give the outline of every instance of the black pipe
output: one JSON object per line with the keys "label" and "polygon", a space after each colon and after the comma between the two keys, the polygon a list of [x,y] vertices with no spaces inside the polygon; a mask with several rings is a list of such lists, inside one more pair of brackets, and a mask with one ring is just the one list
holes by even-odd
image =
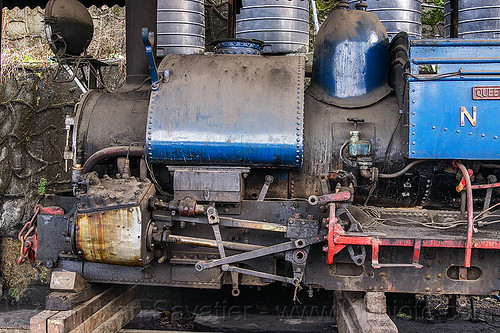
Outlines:
{"label": "black pipe", "polygon": [[150,75],[149,70],[149,65],[144,46],[141,33],[143,27],[147,27],[150,32],[154,32],[155,38],[155,42],[153,46],[153,51],[156,55],[157,12],[157,1],[153,0],[146,0],[142,1],[134,0],[126,0],[126,50],[127,72],[127,84],[141,84]]}
{"label": "black pipe", "polygon": [[458,0],[451,0],[450,3],[451,8],[450,27],[450,37],[453,38],[458,38],[459,22],[459,15]]}
{"label": "black pipe", "polygon": [[112,147],[105,148],[96,152],[88,158],[83,167],[82,173],[85,174],[92,171],[95,166],[100,162],[108,158],[113,157],[126,157],[129,152],[129,156],[140,157],[144,155],[144,147],[116,146]]}
{"label": "black pipe", "polygon": [[425,162],[425,160],[416,160],[418,161],[414,161],[409,164],[401,170],[395,173],[389,174],[382,174],[382,173],[377,176],[380,178],[384,178],[388,179],[391,178],[395,178],[399,177],[403,175],[408,171],[414,166],[423,162]]}

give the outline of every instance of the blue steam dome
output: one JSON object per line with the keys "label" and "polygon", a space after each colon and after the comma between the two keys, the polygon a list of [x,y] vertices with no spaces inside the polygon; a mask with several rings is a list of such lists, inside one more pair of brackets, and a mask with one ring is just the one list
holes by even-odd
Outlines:
{"label": "blue steam dome", "polygon": [[314,44],[314,57],[312,81],[308,93],[317,99],[329,104],[349,108],[363,107],[374,103],[386,96],[391,90],[388,83],[389,41],[385,28],[375,14],[361,10],[350,10],[341,4],[330,15],[321,27]]}

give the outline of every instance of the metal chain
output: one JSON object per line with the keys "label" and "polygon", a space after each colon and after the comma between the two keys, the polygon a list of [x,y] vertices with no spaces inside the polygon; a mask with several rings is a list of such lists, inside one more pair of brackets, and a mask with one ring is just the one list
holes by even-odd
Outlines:
{"label": "metal chain", "polygon": [[31,219],[24,226],[18,235],[18,239],[21,244],[20,251],[20,255],[18,260],[18,264],[22,264],[30,256],[30,261],[34,261],[34,257],[35,256],[31,257],[33,249],[32,248],[33,244],[32,240],[27,240],[32,237],[36,237],[37,217],[42,207],[41,205],[36,205],[34,209],[34,213]]}

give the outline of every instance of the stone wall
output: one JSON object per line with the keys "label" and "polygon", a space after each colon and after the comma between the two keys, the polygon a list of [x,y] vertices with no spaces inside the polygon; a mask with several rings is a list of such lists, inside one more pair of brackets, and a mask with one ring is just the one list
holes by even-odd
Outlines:
{"label": "stone wall", "polygon": [[[11,10],[3,9],[2,78],[0,94],[0,236],[15,236],[21,226],[31,215],[34,205],[65,185],[70,174],[63,169],[63,152],[65,145],[65,116],[72,114],[74,106],[81,93],[74,83],[58,83],[65,79],[64,73],[60,73],[55,77],[58,67],[51,60],[52,54],[45,39],[43,25],[44,10],[39,8],[31,9],[17,9]],[[125,9],[116,6],[112,8],[90,8],[95,27],[94,38],[87,52],[99,59],[106,61],[112,65],[105,69],[105,81],[111,90],[122,83],[124,78],[125,32]]]}
{"label": "stone wall", "polygon": [[[0,79],[0,297],[3,293],[6,303],[28,301],[27,297],[37,293],[38,287],[33,287],[47,282],[46,269],[25,263],[21,266],[17,265],[19,243],[16,238],[20,228],[32,217],[34,206],[39,203],[49,205],[54,192],[70,188],[69,178],[71,174],[65,170],[63,156],[66,134],[64,118],[73,114],[74,106],[82,93],[73,82],[59,83],[68,77],[63,73],[55,74],[58,70],[57,65],[51,60],[52,54],[46,42],[43,26],[44,10],[39,8],[31,9],[20,9],[2,10],[2,71]],[[104,81],[110,90],[123,84],[125,72],[125,9],[116,6],[112,8],[90,8],[95,28],[93,41],[89,48],[88,53],[112,65],[104,69]]]}

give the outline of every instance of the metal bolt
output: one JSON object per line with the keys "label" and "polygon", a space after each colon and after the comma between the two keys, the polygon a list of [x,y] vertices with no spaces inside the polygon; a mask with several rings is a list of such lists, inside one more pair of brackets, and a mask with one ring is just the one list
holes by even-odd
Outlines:
{"label": "metal bolt", "polygon": [[425,279],[430,280],[432,278],[430,274],[427,274],[425,277]]}

